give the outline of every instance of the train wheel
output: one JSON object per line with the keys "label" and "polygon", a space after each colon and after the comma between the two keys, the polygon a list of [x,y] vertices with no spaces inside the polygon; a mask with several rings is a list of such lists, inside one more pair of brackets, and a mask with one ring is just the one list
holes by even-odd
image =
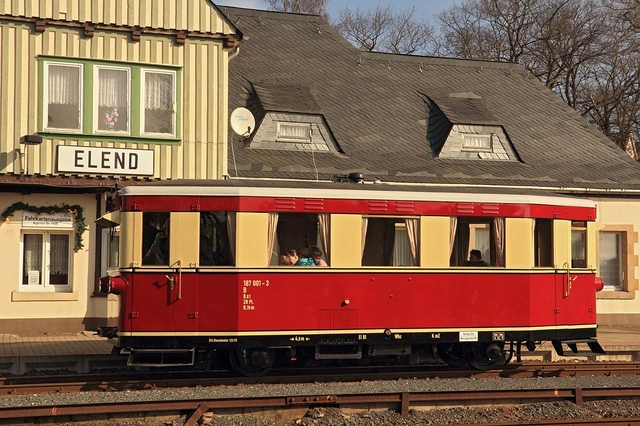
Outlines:
{"label": "train wheel", "polygon": [[505,356],[503,344],[495,343],[488,344],[484,343],[480,343],[469,350],[465,352],[464,360],[466,364],[478,370],[487,371],[498,367],[505,364],[508,358]]}
{"label": "train wheel", "polygon": [[231,350],[229,353],[229,360],[234,371],[244,376],[251,377],[259,377],[265,375],[273,366],[275,358],[275,353],[272,349],[259,348],[257,349],[241,349]]}
{"label": "train wheel", "polygon": [[463,349],[460,345],[438,345],[438,354],[442,360],[449,366],[457,368],[465,366],[464,354]]}

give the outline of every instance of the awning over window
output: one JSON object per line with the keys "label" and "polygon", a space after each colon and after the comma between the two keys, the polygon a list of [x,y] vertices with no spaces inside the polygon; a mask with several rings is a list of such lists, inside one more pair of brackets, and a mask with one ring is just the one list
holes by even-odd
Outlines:
{"label": "awning over window", "polygon": [[120,211],[112,211],[114,212],[109,212],[100,217],[101,218],[96,219],[95,223],[100,226],[105,228],[109,228],[117,226],[120,224]]}

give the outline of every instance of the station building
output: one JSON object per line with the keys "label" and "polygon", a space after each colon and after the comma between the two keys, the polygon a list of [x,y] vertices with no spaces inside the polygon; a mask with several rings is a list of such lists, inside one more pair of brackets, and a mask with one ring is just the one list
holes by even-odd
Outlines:
{"label": "station building", "polygon": [[[238,58],[229,64],[229,109],[248,108],[256,120],[255,130],[245,135],[229,134],[228,173],[232,179],[331,181],[348,179],[350,173],[370,186],[382,183],[459,188],[485,188],[567,194],[596,201],[597,210],[596,256],[587,256],[584,249],[586,234],[582,223],[571,223],[572,265],[552,264],[553,254],[532,256],[527,266],[563,269],[576,266],[596,269],[605,282],[605,289],[598,294],[598,322],[603,325],[640,325],[639,267],[640,191],[640,165],[523,68],[516,64],[361,52],[348,43],[322,17],[220,7],[231,22],[240,22],[246,41]],[[489,255],[491,243],[489,226],[471,223],[468,248],[476,248]],[[472,202],[466,207],[472,217],[474,207]]]}
{"label": "station building", "polygon": [[0,2],[0,164],[0,270],[3,276],[0,303],[0,333],[59,332],[94,330],[115,320],[118,302],[95,292],[96,279],[117,262],[118,230],[94,223],[111,204],[118,187],[155,180],[191,178],[221,179],[227,172],[228,63],[243,36],[210,0],[124,0],[35,1],[9,0]]}

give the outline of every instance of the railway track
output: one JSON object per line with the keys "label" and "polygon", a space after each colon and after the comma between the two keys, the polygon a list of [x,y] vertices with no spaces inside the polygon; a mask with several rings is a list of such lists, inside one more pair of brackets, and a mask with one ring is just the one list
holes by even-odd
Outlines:
{"label": "railway track", "polygon": [[[580,406],[587,400],[614,398],[619,399],[640,399],[640,388],[607,388],[593,389],[573,388],[569,389],[501,390],[430,392],[416,392],[334,395],[317,395],[216,399],[205,399],[146,401],[18,407],[0,407],[0,421],[13,421],[29,419],[52,420],[74,416],[91,416],[123,414],[142,415],[149,413],[187,413],[185,425],[196,425],[203,414],[210,410],[239,409],[285,409],[299,407],[339,407],[344,408],[366,404],[374,404],[391,408],[399,411],[403,418],[408,418],[410,409],[423,409],[441,404],[454,405],[510,404],[520,404],[555,401],[571,401]],[[640,424],[640,418],[632,419],[598,419],[578,421],[572,418],[570,422],[559,420],[537,422],[529,424]],[[499,423],[504,426],[511,423]],[[515,424],[528,424],[520,422]]]}
{"label": "railway track", "polygon": [[571,377],[590,376],[621,376],[640,375],[640,362],[601,363],[595,362],[581,363],[541,363],[511,364],[501,369],[484,372],[473,370],[462,370],[433,366],[416,368],[399,367],[353,368],[339,369],[333,368],[301,370],[276,370],[270,375],[257,378],[235,377],[224,371],[209,373],[187,372],[98,374],[86,375],[36,376],[21,376],[0,378],[0,395],[77,392],[82,391],[115,391],[189,387],[226,386],[254,384],[315,383],[411,379],[499,378]]}

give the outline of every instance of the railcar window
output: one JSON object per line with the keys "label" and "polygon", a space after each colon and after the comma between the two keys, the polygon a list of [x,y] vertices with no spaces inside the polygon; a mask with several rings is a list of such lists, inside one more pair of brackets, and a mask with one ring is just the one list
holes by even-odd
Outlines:
{"label": "railcar window", "polygon": [[142,265],[169,266],[169,243],[170,217],[169,212],[143,212],[142,254],[143,253]]}
{"label": "railcar window", "polygon": [[[483,255],[482,262],[478,262],[478,265],[494,266],[501,267],[505,267],[505,223],[504,218],[494,217],[496,218],[460,217],[452,217],[450,221],[450,266],[475,266],[469,262],[470,250],[479,250]],[[476,246],[471,246],[472,242]]]}
{"label": "railcar window", "polygon": [[234,266],[235,230],[235,212],[207,211],[200,213],[200,235],[199,262],[200,266]]}
{"label": "railcar window", "polygon": [[[329,240],[330,220],[328,214],[299,213],[269,213],[269,219],[268,240],[271,266],[326,266],[330,265]],[[296,265],[296,255],[298,260]]]}
{"label": "railcar window", "polygon": [[586,222],[582,221],[572,221],[571,238],[571,268],[586,268],[586,258],[587,236]]}
{"label": "railcar window", "polygon": [[419,239],[418,218],[386,218],[364,217],[362,228],[364,245],[362,259],[362,266],[418,266],[419,252]]}
{"label": "railcar window", "polygon": [[534,234],[534,242],[535,264],[536,267],[553,267],[553,221],[550,219],[535,219]]}

